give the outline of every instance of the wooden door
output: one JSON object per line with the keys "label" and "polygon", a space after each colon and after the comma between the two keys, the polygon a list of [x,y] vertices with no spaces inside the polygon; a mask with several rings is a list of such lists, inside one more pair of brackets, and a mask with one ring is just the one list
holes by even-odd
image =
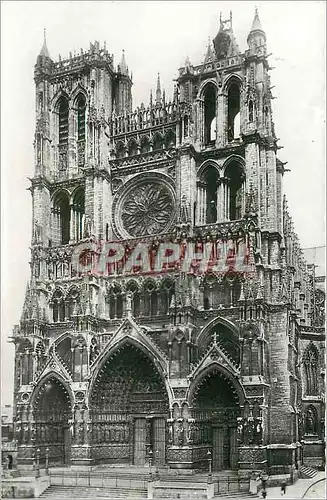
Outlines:
{"label": "wooden door", "polygon": [[155,418],[153,422],[153,448],[154,460],[157,461],[159,466],[165,465],[165,427],[166,423],[164,418]]}
{"label": "wooden door", "polygon": [[230,468],[233,469],[237,469],[238,467],[238,450],[237,433],[237,429],[236,427],[232,427],[231,429],[230,427]]}
{"label": "wooden door", "polygon": [[71,435],[69,427],[64,427],[64,461],[65,465],[70,465],[71,461]]}
{"label": "wooden door", "polygon": [[134,465],[144,466],[146,457],[146,422],[144,418],[137,418],[135,420],[134,443]]}
{"label": "wooden door", "polygon": [[222,470],[224,465],[224,429],[221,427],[212,427],[213,444],[212,459],[212,464],[213,470]]}

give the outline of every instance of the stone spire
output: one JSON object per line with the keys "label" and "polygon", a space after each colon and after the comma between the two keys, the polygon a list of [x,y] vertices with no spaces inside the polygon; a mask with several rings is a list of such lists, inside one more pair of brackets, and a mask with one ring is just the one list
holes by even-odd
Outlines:
{"label": "stone spire", "polygon": [[266,41],[266,36],[264,31],[262,27],[258,12],[258,8],[256,6],[255,11],[255,13],[251,29],[247,38],[247,41],[250,46],[252,41],[253,41],[257,43],[257,45],[261,45],[260,41],[262,38],[265,43]]}
{"label": "stone spire", "polygon": [[262,30],[261,22],[259,17],[257,5],[255,8],[255,14],[250,32],[258,30]]}
{"label": "stone spire", "polygon": [[49,58],[50,58],[49,52],[47,47],[46,36],[46,30],[44,27],[44,38],[42,47],[39,55],[42,56]]}
{"label": "stone spire", "polygon": [[128,68],[126,62],[125,56],[125,52],[123,48],[121,61],[119,67],[119,69],[120,73],[124,75],[128,75]]}
{"label": "stone spire", "polygon": [[160,104],[161,100],[161,91],[160,76],[158,72],[157,82],[156,93],[156,104]]}

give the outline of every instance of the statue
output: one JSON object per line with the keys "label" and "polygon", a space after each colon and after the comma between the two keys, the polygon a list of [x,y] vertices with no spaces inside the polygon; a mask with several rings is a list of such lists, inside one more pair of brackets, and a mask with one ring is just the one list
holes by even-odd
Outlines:
{"label": "statue", "polygon": [[306,418],[306,434],[315,434],[316,432],[316,421],[314,413],[312,409],[312,408],[309,407],[307,411]]}
{"label": "statue", "polygon": [[133,295],[131,291],[128,291],[126,295],[126,314],[129,318],[131,316],[132,310],[132,305]]}

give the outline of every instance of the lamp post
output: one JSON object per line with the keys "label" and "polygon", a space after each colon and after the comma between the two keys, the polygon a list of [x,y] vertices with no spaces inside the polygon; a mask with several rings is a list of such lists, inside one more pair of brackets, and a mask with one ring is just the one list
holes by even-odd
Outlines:
{"label": "lamp post", "polygon": [[45,453],[45,465],[46,475],[49,475],[49,449],[47,446]]}
{"label": "lamp post", "polygon": [[209,449],[207,453],[208,461],[208,482],[211,483],[212,481],[212,454],[210,450]]}
{"label": "lamp post", "polygon": [[157,449],[155,453],[156,465],[156,470],[155,472],[156,480],[160,479],[159,478],[159,472],[158,468],[159,464],[159,450]]}
{"label": "lamp post", "polygon": [[36,472],[35,474],[36,478],[40,477],[40,450],[39,447],[36,451]]}
{"label": "lamp post", "polygon": [[151,449],[149,451],[149,476],[151,481],[152,475],[152,469],[151,471],[153,457],[153,453]]}

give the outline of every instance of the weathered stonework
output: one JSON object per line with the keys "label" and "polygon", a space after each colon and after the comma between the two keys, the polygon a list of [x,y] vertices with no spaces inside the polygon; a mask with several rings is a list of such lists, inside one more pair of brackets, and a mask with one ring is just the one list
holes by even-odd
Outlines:
{"label": "weathered stonework", "polygon": [[[210,460],[214,469],[239,469],[242,478],[253,468],[278,473],[301,464],[322,465],[324,454],[324,289],[303,257],[282,192],[283,163],[277,158],[278,147],[272,119],[270,81],[265,36],[257,12],[248,39],[249,49],[241,55],[234,38],[231,20],[221,22],[220,29],[202,64],[193,66],[188,59],[180,70],[172,102],[167,102],[158,82],[155,100],[133,111],[131,97],[132,80],[124,58],[116,69],[111,55],[96,42],[88,51],[66,61],[53,62],[44,44],[35,66],[36,106],[35,175],[31,181],[33,220],[31,272],[20,324],[14,330],[15,355],[14,420],[19,466],[32,467],[38,448],[42,464],[48,455],[50,464],[134,463],[141,466],[151,461],[177,468],[207,468]],[[235,273],[227,267],[221,272],[186,273],[171,265],[162,273],[124,275],[120,264],[110,269],[110,276],[91,271],[81,276],[72,266],[72,255],[78,243],[122,242],[128,255],[138,242],[147,244],[154,258],[161,240],[181,245],[193,242],[201,249],[206,242],[247,242],[253,273]]]}

